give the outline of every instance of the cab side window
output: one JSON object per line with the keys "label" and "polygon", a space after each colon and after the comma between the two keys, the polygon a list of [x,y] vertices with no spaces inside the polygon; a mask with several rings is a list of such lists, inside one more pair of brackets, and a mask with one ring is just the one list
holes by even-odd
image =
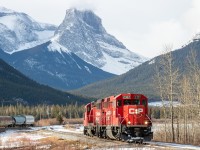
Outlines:
{"label": "cab side window", "polygon": [[120,107],[122,106],[122,100],[118,100],[117,102],[117,106]]}
{"label": "cab side window", "polygon": [[97,105],[97,109],[101,109],[101,103],[97,103],[96,107]]}
{"label": "cab side window", "polygon": [[109,102],[110,108],[113,108],[111,107],[116,108],[116,101],[112,101],[114,102]]}
{"label": "cab side window", "polygon": [[87,112],[90,112],[91,108],[91,106],[88,106],[87,108]]}
{"label": "cab side window", "polygon": [[147,101],[146,100],[142,100],[142,105],[146,106],[147,105]]}

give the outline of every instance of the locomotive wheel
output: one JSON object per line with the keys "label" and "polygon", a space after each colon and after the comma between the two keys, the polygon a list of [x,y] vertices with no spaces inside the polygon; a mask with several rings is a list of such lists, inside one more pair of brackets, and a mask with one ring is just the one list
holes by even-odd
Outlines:
{"label": "locomotive wheel", "polygon": [[139,144],[143,144],[143,140],[141,140],[140,139]]}
{"label": "locomotive wheel", "polygon": [[120,137],[122,139],[120,140],[124,142],[127,141],[129,139],[127,134],[122,133]]}
{"label": "locomotive wheel", "polygon": [[107,138],[106,131],[104,128],[102,137],[106,139]]}
{"label": "locomotive wheel", "polygon": [[87,135],[87,131],[84,126],[83,134],[86,135]]}

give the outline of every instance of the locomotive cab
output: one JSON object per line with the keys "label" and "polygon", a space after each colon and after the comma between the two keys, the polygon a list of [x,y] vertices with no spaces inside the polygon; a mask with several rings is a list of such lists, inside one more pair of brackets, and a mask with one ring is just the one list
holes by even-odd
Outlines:
{"label": "locomotive cab", "polygon": [[151,125],[151,121],[149,117],[148,116],[147,104],[145,99],[141,101],[138,99],[128,99],[130,100],[125,99],[124,102],[124,104],[122,108],[123,108],[123,115],[124,117],[121,123],[122,124],[126,124],[128,126],[136,126],[141,125],[139,126],[143,125],[145,127],[149,125]]}
{"label": "locomotive cab", "polygon": [[119,118],[120,121],[119,121],[121,128],[121,133],[122,131],[121,137],[123,140],[134,141],[139,141],[148,140],[152,138],[152,134],[151,129],[152,124],[151,120],[148,116],[148,106],[147,99],[145,96],[137,94],[135,95],[127,94],[123,94],[125,95],[120,96],[118,100],[117,99],[117,104],[118,116],[123,116]]}

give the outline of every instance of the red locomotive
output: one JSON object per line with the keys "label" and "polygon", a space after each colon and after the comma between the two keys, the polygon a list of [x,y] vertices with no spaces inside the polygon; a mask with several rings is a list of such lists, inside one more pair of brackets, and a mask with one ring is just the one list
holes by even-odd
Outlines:
{"label": "red locomotive", "polygon": [[150,141],[153,137],[153,132],[151,132],[152,123],[150,118],[148,115],[148,98],[141,94],[136,94],[124,93],[116,96],[112,96],[89,103],[85,106],[84,121],[84,134],[91,136],[97,136],[103,138],[117,139],[119,140],[131,142],[135,141],[137,142]]}

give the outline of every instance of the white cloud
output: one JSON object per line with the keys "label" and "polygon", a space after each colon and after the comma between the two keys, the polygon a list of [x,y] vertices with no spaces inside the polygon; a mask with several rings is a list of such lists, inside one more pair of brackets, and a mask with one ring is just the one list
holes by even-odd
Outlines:
{"label": "white cloud", "polygon": [[95,11],[96,9],[96,4],[92,2],[94,1],[88,0],[83,0],[85,1],[81,0],[74,0],[70,2],[70,7],[79,9],[80,10],[86,10],[84,9],[88,10],[92,10]]}
{"label": "white cloud", "polygon": [[[149,46],[149,49],[147,46],[145,51],[147,52],[148,56],[154,56],[159,54],[163,49],[164,45],[173,45],[174,48],[180,47],[183,45],[183,41],[186,41],[185,36],[184,38],[185,32],[182,26],[179,21],[173,20],[168,20],[170,21],[165,21],[152,24],[151,27],[150,32],[145,35],[144,37],[146,41]],[[153,52],[155,53],[152,53]]]}
{"label": "white cloud", "polygon": [[152,1],[146,0],[86,0],[16,0],[0,0],[0,5],[18,11],[24,12],[28,14],[33,17],[33,18],[42,22],[53,23],[59,25],[64,18],[66,9],[72,7],[76,7],[79,9],[92,9],[98,15],[102,18],[102,22],[108,32],[124,43],[127,48],[135,52],[143,55],[147,57],[152,57],[158,55],[161,50],[163,49],[163,45],[168,44],[173,44],[174,48],[178,48],[190,40],[195,33],[200,30],[200,0],[154,0]]}
{"label": "white cloud", "polygon": [[190,34],[194,34],[198,32],[200,32],[200,1],[198,0],[193,0],[192,2],[192,6],[187,10],[189,11],[186,11],[183,17],[182,22],[185,27],[190,33]]}

